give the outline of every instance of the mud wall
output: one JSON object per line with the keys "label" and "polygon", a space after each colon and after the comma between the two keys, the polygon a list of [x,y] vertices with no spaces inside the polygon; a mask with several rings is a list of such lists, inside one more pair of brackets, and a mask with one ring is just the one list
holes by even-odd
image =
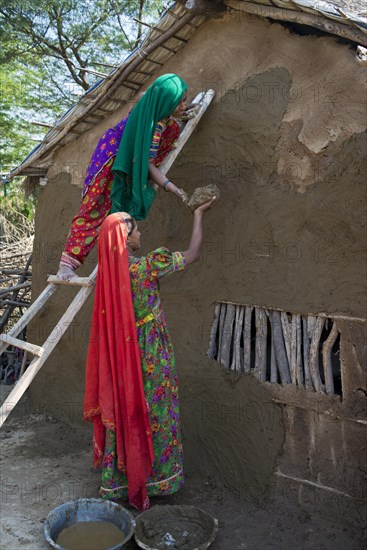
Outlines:
{"label": "mud wall", "polygon": [[[362,445],[347,443],[366,436],[364,394],[356,388],[352,374],[364,368],[350,349],[343,368],[345,380],[351,380],[348,408],[341,400],[260,383],[251,376],[231,377],[205,356],[216,300],[286,309],[305,314],[323,312],[365,318],[365,291],[365,168],[363,161],[365,148],[364,83],[361,67],[355,61],[353,48],[337,42],[335,38],[294,35],[279,25],[246,15],[226,14],[201,26],[189,43],[164,66],[161,72],[177,72],[189,82],[191,96],[208,87],[216,89],[216,98],[169,174],[172,180],[189,192],[199,185],[216,182],[222,195],[215,209],[207,215],[201,261],[184,272],[162,282],[162,298],[175,346],[180,380],[181,407],[187,476],[200,476],[204,495],[209,491],[236,491],[240,497],[260,502],[275,493],[302,502],[302,489],[332,495],[330,488],[340,492],[340,517],[347,502],[360,503],[360,484],[365,466]],[[54,273],[71,218],[78,208],[80,187],[91,152],[100,134],[127,113],[127,107],[60,151],[49,173],[49,185],[43,190],[37,214],[34,290],[36,296],[45,284],[46,273]],[[32,385],[31,393],[35,408],[44,406],[74,422],[80,418],[91,304],[90,300]],[[143,237],[143,253],[162,244],[181,251],[188,245],[192,218],[174,196],[160,192],[148,218],[140,224]],[[63,289],[32,327],[36,337],[63,314],[67,295],[74,291]],[[89,274],[96,259],[94,253],[80,273]],[[324,439],[325,419],[332,421],[332,436]],[[348,463],[356,474],[352,481],[345,474]],[[309,454],[320,457],[310,465]],[[361,346],[361,332],[353,346]],[[349,406],[358,398],[358,409]],[[332,454],[331,448],[345,451]],[[286,482],[296,489],[289,492]]]}

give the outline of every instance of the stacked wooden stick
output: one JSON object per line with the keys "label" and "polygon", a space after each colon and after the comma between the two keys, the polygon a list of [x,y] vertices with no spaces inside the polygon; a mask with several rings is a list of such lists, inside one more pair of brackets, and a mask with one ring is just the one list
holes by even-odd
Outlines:
{"label": "stacked wooden stick", "polygon": [[1,254],[0,284],[0,333],[4,332],[6,326],[10,321],[16,312],[17,317],[22,316],[24,308],[28,308],[31,302],[30,298],[32,273],[31,268],[32,254],[28,251],[11,254]]}
{"label": "stacked wooden stick", "polygon": [[23,313],[23,308],[28,308],[30,304],[31,279],[32,275],[31,270],[31,263],[32,259],[31,254],[33,248],[34,232],[34,221],[28,218],[8,204],[8,208],[0,213],[0,333],[4,332],[5,328],[9,328]]}
{"label": "stacked wooden stick", "polygon": [[339,334],[336,322],[329,318],[318,316],[291,314],[281,311],[229,303],[217,303],[215,309],[215,319],[211,329],[208,355],[219,362],[225,367],[235,372],[253,373],[261,382],[269,381],[273,383],[293,384],[322,393],[334,394],[334,380],[332,368],[332,351]]}

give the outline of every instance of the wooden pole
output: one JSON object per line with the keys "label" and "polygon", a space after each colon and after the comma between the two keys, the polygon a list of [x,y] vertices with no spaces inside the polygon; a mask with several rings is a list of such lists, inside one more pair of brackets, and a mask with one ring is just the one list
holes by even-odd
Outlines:
{"label": "wooden pole", "polygon": [[215,306],[215,318],[211,328],[210,336],[208,353],[208,357],[212,358],[216,358],[218,351],[216,342],[217,340],[218,329],[219,325],[220,313],[220,305],[218,302]]}
{"label": "wooden pole", "polygon": [[17,300],[13,300],[4,298],[2,299],[0,299],[0,305],[2,306],[6,306],[10,305],[21,308],[24,307],[30,307],[31,303]]}
{"label": "wooden pole", "polygon": [[288,362],[283,336],[281,320],[280,312],[273,309],[272,314],[272,320],[274,340],[276,357],[280,378],[282,383],[291,383],[291,380]]}
{"label": "wooden pole", "polygon": [[288,319],[288,313],[281,311],[280,313],[281,319],[281,323],[283,332],[283,336],[287,355],[289,365],[291,366],[292,357],[291,352],[291,324]]}
{"label": "wooden pole", "polygon": [[30,282],[24,282],[13,286],[7,287],[3,289],[0,290],[0,298],[1,298],[5,295],[14,291],[15,290],[19,290],[25,288],[31,287],[32,283]]}
{"label": "wooden pole", "polygon": [[338,327],[336,322],[334,322],[332,328],[328,337],[323,345],[322,353],[323,357],[323,365],[325,381],[326,393],[330,395],[335,393],[333,376],[332,367],[331,352],[339,333]]}
{"label": "wooden pole", "polygon": [[308,321],[307,317],[302,317],[303,339],[303,355],[304,371],[305,385],[306,389],[312,390],[313,388],[312,380],[309,368],[309,352],[310,342],[308,334]]}
{"label": "wooden pole", "polygon": [[291,328],[291,340],[290,344],[291,358],[290,362],[291,378],[293,384],[296,384],[297,380],[297,314],[292,315]]}
{"label": "wooden pole", "polygon": [[240,372],[242,370],[241,359],[240,347],[242,330],[243,330],[243,326],[244,308],[243,306],[236,306],[236,313],[234,335],[234,339],[232,361],[231,370]]}
{"label": "wooden pole", "polygon": [[314,325],[310,347],[309,364],[312,381],[315,388],[315,391],[319,392],[324,393],[324,388],[321,380],[319,366],[319,354],[320,340],[324,324],[325,319],[318,317]]}
{"label": "wooden pole", "polygon": [[[270,381],[273,383],[278,383],[278,379],[277,366],[275,348],[274,341],[274,337],[272,323],[271,325],[271,329],[272,333],[271,338],[271,356],[270,361],[271,363],[270,368],[271,372],[270,377]],[[270,317],[270,321],[271,323],[271,319]]]}
{"label": "wooden pole", "polygon": [[227,305],[222,303],[220,305],[220,309],[219,330],[219,339],[218,344],[217,361],[221,363],[221,358],[223,339],[224,329],[224,325]]}
{"label": "wooden pole", "polygon": [[302,367],[302,337],[301,316],[296,313],[296,338],[297,342],[296,353],[296,362],[297,384],[300,386],[304,386],[304,375]]}
{"label": "wooden pole", "polygon": [[226,314],[224,324],[223,335],[221,349],[221,364],[229,369],[230,367],[230,359],[233,337],[233,330],[235,314],[235,306],[228,303],[226,310]]}
{"label": "wooden pole", "polygon": [[73,67],[77,70],[78,70],[81,72],[85,72],[102,78],[106,78],[110,75],[104,73],[81,67],[74,66],[76,67]]}
{"label": "wooden pole", "polygon": [[248,374],[251,372],[251,327],[252,315],[253,307],[249,306],[245,306],[245,311],[244,334],[244,351],[243,356],[244,360],[243,365],[244,363],[244,372]]}
{"label": "wooden pole", "polygon": [[265,311],[262,309],[256,308],[255,311],[256,332],[255,359],[255,371],[254,373],[260,381],[266,381],[266,362],[267,356],[266,352],[267,344],[267,334],[268,330],[267,323],[267,317]]}
{"label": "wooden pole", "polygon": [[45,123],[36,121],[31,121],[31,124],[47,128],[52,128],[52,125],[50,124]]}

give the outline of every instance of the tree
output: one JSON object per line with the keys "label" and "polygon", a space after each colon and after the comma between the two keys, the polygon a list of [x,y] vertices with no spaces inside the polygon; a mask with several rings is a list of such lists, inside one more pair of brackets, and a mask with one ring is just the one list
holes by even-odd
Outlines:
{"label": "tree", "polygon": [[34,126],[30,122],[31,118],[36,119],[46,113],[46,118],[50,120],[58,115],[60,108],[66,106],[59,102],[52,102],[53,95],[42,66],[28,68],[17,61],[0,66],[0,125],[1,129],[0,136],[1,171],[5,173],[21,161],[35,144],[43,137],[44,130]]}
{"label": "tree", "polygon": [[104,0],[100,1],[84,0],[39,0],[35,3],[31,0],[7,0],[0,9],[2,20],[2,29],[5,39],[5,44],[0,59],[0,63],[9,61],[30,53],[38,59],[60,61],[67,73],[77,85],[86,90],[91,86],[84,68],[100,65],[100,60],[107,57],[115,62],[121,60],[122,55],[138,45],[142,31],[141,23],[134,22],[134,18],[141,20],[144,15],[153,12],[157,12],[162,3],[156,0]]}
{"label": "tree", "polygon": [[163,0],[36,0],[3,0],[0,9],[0,24],[2,47],[0,55],[1,87],[0,103],[1,147],[0,170],[3,174],[9,166],[18,164],[41,136],[43,131],[29,123],[32,119],[51,124],[54,119],[74,103],[79,95],[87,90],[99,77],[121,62],[127,54],[138,44],[142,34],[142,25],[133,19],[156,19]]}

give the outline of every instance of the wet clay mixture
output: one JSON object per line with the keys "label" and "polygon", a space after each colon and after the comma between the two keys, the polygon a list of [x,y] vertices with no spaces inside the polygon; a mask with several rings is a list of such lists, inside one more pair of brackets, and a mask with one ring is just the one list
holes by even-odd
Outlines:
{"label": "wet clay mixture", "polygon": [[217,530],[216,521],[207,514],[198,508],[191,506],[172,505],[168,506],[153,506],[149,511],[145,512],[137,519],[136,532],[136,540],[150,547],[161,550],[194,550],[198,548],[205,547],[213,541]]}

